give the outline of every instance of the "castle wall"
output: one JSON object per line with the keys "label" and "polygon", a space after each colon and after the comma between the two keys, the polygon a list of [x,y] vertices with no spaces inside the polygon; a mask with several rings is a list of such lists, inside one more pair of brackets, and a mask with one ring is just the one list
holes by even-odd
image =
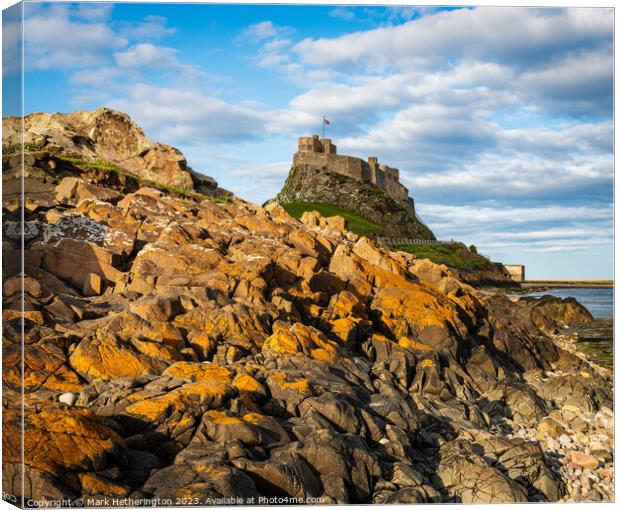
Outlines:
{"label": "castle wall", "polygon": [[356,157],[333,154],[305,152],[297,152],[294,157],[295,162],[301,164],[309,164],[321,167],[325,167],[329,166],[330,170],[343,175],[366,182],[370,182],[370,169],[367,163]]}

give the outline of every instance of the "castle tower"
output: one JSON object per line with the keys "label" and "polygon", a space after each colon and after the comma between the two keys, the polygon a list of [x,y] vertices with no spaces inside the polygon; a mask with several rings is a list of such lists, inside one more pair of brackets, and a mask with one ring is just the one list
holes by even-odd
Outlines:
{"label": "castle tower", "polygon": [[337,153],[337,149],[336,145],[332,144],[331,139],[327,139],[325,138],[321,140],[322,150],[322,152],[326,154],[335,154]]}
{"label": "castle tower", "polygon": [[298,137],[298,152],[310,152],[319,153],[323,152],[321,143],[319,139],[318,135],[314,135],[310,137]]}
{"label": "castle tower", "polygon": [[337,147],[332,143],[331,139],[319,139],[319,135],[314,135],[310,137],[298,137],[298,152],[322,153],[327,154],[337,154]]}

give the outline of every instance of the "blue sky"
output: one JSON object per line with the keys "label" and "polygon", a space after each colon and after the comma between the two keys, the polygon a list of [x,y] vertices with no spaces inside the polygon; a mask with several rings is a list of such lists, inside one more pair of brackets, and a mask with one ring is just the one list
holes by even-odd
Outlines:
{"label": "blue sky", "polygon": [[[333,122],[328,132],[342,153],[360,156],[377,155],[383,162],[399,168],[420,215],[440,239],[453,238],[478,245],[479,251],[505,263],[525,263],[529,278],[612,278],[613,271],[613,14],[612,9],[452,8],[381,7],[107,4],[81,3],[63,4],[26,3],[25,112],[91,109],[104,105],[129,113],[152,139],[181,148],[193,169],[212,176],[241,197],[259,204],[277,194],[287,175],[298,136],[318,131],[323,114]],[[5,81],[18,69],[10,56],[10,35],[20,26],[5,15]]]}

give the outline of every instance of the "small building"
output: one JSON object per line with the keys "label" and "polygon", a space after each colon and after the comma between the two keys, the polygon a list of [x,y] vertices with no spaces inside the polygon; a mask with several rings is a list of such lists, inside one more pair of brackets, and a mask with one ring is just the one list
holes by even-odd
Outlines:
{"label": "small building", "polygon": [[509,265],[504,265],[509,277],[513,280],[517,282],[525,282],[525,265],[519,265],[511,264]]}

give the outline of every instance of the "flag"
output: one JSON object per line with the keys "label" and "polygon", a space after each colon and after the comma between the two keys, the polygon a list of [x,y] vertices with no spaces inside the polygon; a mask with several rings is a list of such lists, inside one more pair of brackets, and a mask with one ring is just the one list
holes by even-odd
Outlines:
{"label": "flag", "polygon": [[323,124],[325,125],[329,125],[331,124],[329,120],[324,117],[323,118]]}

